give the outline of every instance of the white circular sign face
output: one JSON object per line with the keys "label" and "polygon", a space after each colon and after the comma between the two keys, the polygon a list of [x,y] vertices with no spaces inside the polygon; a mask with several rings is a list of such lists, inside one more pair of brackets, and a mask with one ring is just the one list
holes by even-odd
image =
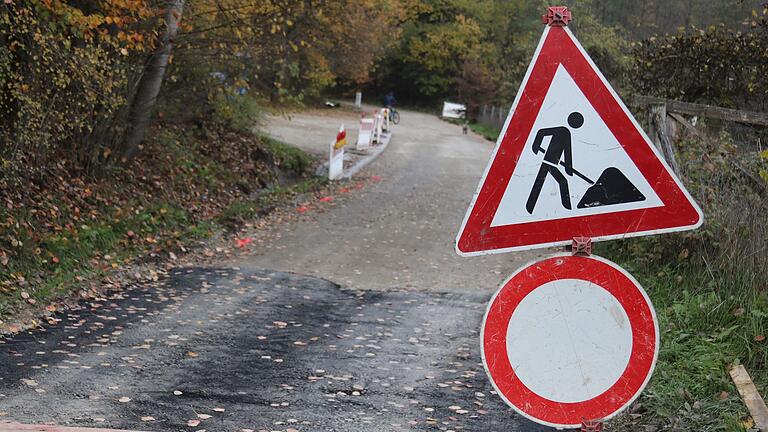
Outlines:
{"label": "white circular sign face", "polygon": [[659,333],[655,313],[646,293],[632,276],[614,263],[596,256],[557,255],[523,266],[504,283],[490,301],[484,320],[481,334],[483,363],[493,385],[502,399],[522,415],[539,423],[560,428],[579,428],[584,420],[609,419],[630,405],[639,395],[650,379],[658,355]]}
{"label": "white circular sign face", "polygon": [[602,287],[583,280],[573,279],[562,279],[543,284],[523,299],[510,319],[506,336],[508,357],[518,377],[530,390],[547,399],[559,402],[579,402],[592,399],[610,388],[621,376],[629,361],[632,348],[632,335],[628,317],[618,300]]}

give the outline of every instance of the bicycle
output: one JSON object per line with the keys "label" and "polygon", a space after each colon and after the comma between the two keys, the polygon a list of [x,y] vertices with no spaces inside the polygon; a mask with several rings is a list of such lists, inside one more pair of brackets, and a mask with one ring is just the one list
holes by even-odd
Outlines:
{"label": "bicycle", "polygon": [[390,121],[394,124],[399,124],[400,120],[400,116],[398,111],[392,106],[388,106]]}

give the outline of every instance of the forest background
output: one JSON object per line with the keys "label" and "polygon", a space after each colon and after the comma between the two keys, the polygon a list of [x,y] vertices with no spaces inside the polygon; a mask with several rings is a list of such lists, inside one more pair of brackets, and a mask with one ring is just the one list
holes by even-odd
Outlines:
{"label": "forest background", "polygon": [[[53,300],[80,291],[140,256],[178,253],[190,241],[257,215],[281,197],[322,186],[308,174],[312,163],[309,155],[259,135],[257,125],[265,112],[318,104],[325,98],[347,98],[359,90],[375,105],[386,91],[394,91],[401,104],[434,111],[445,98],[467,104],[471,119],[482,104],[510,105],[542,30],[540,18],[549,2],[514,0],[5,0],[0,5],[0,328],[18,332],[14,319],[24,308],[46,306],[49,313],[57,310]],[[597,251],[628,267],[649,290],[660,317],[664,342],[657,373],[634,412],[658,427],[676,430],[741,430],[750,426],[749,418],[728,377],[727,365],[744,362],[765,392],[768,381],[768,265],[768,155],[765,129],[697,118],[703,136],[680,134],[676,146],[684,181],[704,209],[707,223],[695,233],[602,244]],[[751,0],[563,0],[574,12],[573,31],[624,99],[636,93],[765,113],[768,99],[768,4]]]}

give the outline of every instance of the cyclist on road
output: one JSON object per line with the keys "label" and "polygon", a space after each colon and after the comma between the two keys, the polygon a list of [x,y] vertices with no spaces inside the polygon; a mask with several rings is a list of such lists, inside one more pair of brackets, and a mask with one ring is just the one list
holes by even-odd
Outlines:
{"label": "cyclist on road", "polygon": [[389,110],[389,120],[392,121],[394,120],[394,116],[396,111],[395,106],[397,105],[397,101],[394,95],[394,91],[389,91],[384,97],[383,101],[384,103],[384,107]]}
{"label": "cyclist on road", "polygon": [[396,106],[397,105],[397,101],[392,90],[384,96],[384,107],[388,108],[392,108]]}

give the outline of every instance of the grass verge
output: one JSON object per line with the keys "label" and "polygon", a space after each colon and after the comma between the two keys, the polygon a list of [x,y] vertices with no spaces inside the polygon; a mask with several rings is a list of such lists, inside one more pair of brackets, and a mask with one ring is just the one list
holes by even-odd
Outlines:
{"label": "grass verge", "polygon": [[0,327],[12,331],[16,326],[8,321],[31,309],[48,306],[80,289],[86,289],[98,279],[148,256],[177,252],[190,243],[263,214],[295,196],[321,189],[325,181],[308,175],[314,159],[303,151],[274,140],[224,128],[194,131],[191,127],[159,127],[148,144],[148,159],[138,159],[130,166],[98,179],[80,177],[66,164],[52,168],[51,179],[38,179],[20,194],[11,188],[0,189],[5,206],[0,209]]}
{"label": "grass verge", "polygon": [[482,136],[488,140],[494,142],[497,140],[501,130],[496,127],[478,123],[470,123],[469,126],[472,131]]}
{"label": "grass verge", "polygon": [[639,400],[636,412],[642,415],[634,421],[624,417],[626,430],[640,430],[639,425],[655,430],[696,431],[742,431],[752,425],[747,410],[729,376],[728,367],[733,364],[744,364],[763,395],[768,394],[768,345],[764,342],[768,330],[768,295],[763,281],[756,280],[754,274],[747,271],[714,269],[703,256],[690,256],[686,249],[681,249],[677,259],[648,256],[667,243],[661,238],[628,240],[614,245],[599,245],[597,253],[609,257],[632,273],[645,288],[655,306],[661,334],[660,354],[653,378]]}

